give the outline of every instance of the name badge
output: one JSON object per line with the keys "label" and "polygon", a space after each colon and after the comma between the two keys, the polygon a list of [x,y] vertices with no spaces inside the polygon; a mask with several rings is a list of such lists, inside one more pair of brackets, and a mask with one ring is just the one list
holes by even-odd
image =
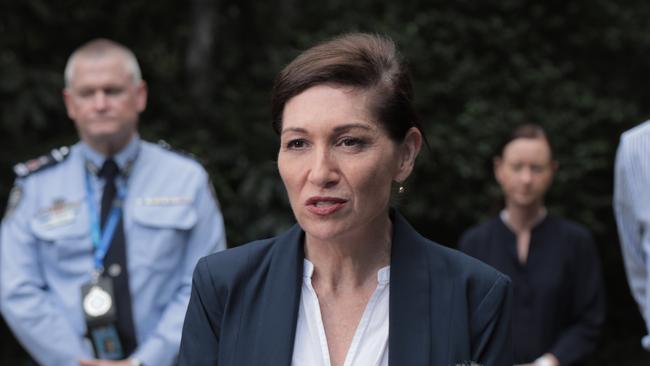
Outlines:
{"label": "name badge", "polygon": [[112,307],[113,303],[111,295],[99,286],[94,285],[90,288],[83,301],[83,308],[86,314],[91,317],[98,317],[106,315]]}
{"label": "name badge", "polygon": [[53,228],[73,223],[78,214],[79,203],[67,203],[62,200],[57,200],[48,208],[39,213],[38,219],[45,228]]}
{"label": "name badge", "polygon": [[92,344],[96,358],[101,359],[120,360],[126,357],[123,352],[122,345],[115,325],[117,319],[114,299],[113,284],[111,278],[105,277],[99,277],[96,281],[92,281],[85,284],[81,287],[82,299],[82,308],[84,312],[88,334],[88,338]]}
{"label": "name badge", "polygon": [[99,277],[97,281],[92,281],[83,285],[81,290],[82,294],[82,306],[86,319],[88,325],[113,323],[116,319],[116,312],[114,304],[113,286],[112,279],[105,277]]}
{"label": "name badge", "polygon": [[141,197],[136,199],[136,204],[144,206],[166,206],[185,205],[190,204],[194,201],[191,197],[185,196],[158,196],[156,197]]}

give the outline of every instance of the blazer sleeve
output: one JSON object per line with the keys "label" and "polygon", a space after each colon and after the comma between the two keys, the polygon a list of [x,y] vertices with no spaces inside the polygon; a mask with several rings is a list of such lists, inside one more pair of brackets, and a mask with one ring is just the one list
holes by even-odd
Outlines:
{"label": "blazer sleeve", "polygon": [[213,366],[218,365],[221,321],[223,313],[223,300],[212,282],[206,258],[202,258],[198,263],[193,276],[191,295],[183,327],[178,366]]}
{"label": "blazer sleeve", "polygon": [[512,292],[509,278],[499,273],[493,284],[478,306],[471,319],[472,331],[472,359],[479,364],[488,366],[495,365],[513,365],[513,349],[511,335]]}
{"label": "blazer sleeve", "polygon": [[484,237],[476,233],[479,229],[478,227],[474,227],[465,231],[461,236],[458,242],[458,247],[457,245],[458,250],[464,253],[476,258],[478,255],[477,251],[477,247],[480,242],[475,239],[478,237]]}

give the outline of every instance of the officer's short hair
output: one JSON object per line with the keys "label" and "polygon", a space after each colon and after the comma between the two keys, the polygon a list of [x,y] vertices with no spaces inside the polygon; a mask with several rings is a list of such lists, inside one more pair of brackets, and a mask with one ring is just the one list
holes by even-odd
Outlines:
{"label": "officer's short hair", "polygon": [[66,89],[70,86],[73,76],[74,65],[79,57],[101,58],[115,52],[121,53],[125,58],[127,70],[131,74],[134,85],[138,83],[142,80],[141,71],[137,59],[132,51],[125,46],[117,42],[108,39],[100,38],[89,41],[78,48],[69,56],[64,73],[64,80]]}

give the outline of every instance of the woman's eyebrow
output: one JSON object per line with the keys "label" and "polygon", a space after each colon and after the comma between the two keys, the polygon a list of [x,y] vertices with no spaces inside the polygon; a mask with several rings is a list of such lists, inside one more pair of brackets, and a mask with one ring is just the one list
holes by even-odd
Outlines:
{"label": "woman's eyebrow", "polygon": [[289,132],[307,133],[306,129],[298,127],[290,127],[285,129],[284,128],[281,132],[281,136],[282,135]]}
{"label": "woman's eyebrow", "polygon": [[339,126],[338,125],[335,129],[334,127],[334,132],[338,133],[346,131],[357,128],[365,130],[371,130],[371,128],[368,124],[362,123],[351,123]]}
{"label": "woman's eyebrow", "polygon": [[[339,133],[351,130],[357,128],[362,129],[368,131],[372,129],[368,124],[364,123],[349,123],[339,126],[335,127],[333,131],[338,134]],[[281,130],[281,135],[289,132],[308,133],[306,129],[299,127],[289,127]]]}

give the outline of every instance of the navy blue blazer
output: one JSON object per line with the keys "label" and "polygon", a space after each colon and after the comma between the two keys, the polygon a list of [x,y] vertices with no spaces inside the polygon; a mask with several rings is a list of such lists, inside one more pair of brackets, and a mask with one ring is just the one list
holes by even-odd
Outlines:
{"label": "navy blue blazer", "polygon": [[[426,365],[469,365],[473,362],[483,365],[512,365],[510,280],[493,268],[459,252],[436,244],[419,235],[400,214],[392,211],[393,235],[391,258],[389,309],[389,366]],[[297,225],[278,237],[255,242],[211,255],[200,260],[194,273],[192,293],[184,324],[179,359],[180,366],[218,365],[222,366],[291,365],[303,274],[303,230]]]}

